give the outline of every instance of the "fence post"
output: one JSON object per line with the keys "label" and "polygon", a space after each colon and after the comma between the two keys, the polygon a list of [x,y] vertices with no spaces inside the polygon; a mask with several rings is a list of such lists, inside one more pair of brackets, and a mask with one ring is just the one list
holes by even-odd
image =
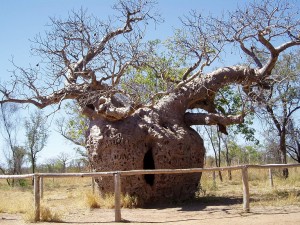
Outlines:
{"label": "fence post", "polygon": [[40,177],[38,175],[34,174],[34,217],[35,222],[41,221],[40,220]]}
{"label": "fence post", "polygon": [[242,174],[243,190],[243,210],[246,212],[250,212],[250,206],[249,202],[250,202],[249,190],[248,175],[248,171],[247,166],[244,166],[242,169]]}
{"label": "fence post", "polygon": [[44,181],[43,183],[44,180],[42,176],[40,178],[40,199],[43,199],[44,187]]}
{"label": "fence post", "polygon": [[273,189],[274,186],[273,181],[272,169],[270,168],[269,168],[269,177],[270,185]]}
{"label": "fence post", "polygon": [[95,179],[96,178],[92,177],[92,193],[95,194]]}
{"label": "fence post", "polygon": [[121,222],[121,184],[120,173],[116,172],[118,173],[114,173],[114,184],[115,200],[115,222]]}

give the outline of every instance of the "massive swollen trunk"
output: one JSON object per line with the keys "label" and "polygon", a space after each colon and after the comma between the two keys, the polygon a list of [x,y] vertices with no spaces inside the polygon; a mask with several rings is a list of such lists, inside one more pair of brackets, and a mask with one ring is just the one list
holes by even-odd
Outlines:
{"label": "massive swollen trunk", "polygon": [[[92,116],[88,135],[87,144],[90,160],[95,171],[118,171],[144,169],[165,169],[198,168],[203,166],[205,150],[202,139],[196,131],[192,129],[190,125],[209,125],[216,124],[223,126],[233,123],[241,122],[242,117],[225,117],[216,113],[213,101],[216,92],[221,88],[231,83],[245,84],[255,79],[254,71],[246,67],[232,67],[215,71],[205,77],[199,77],[185,83],[159,100],[153,107],[142,107],[136,110],[131,114],[121,119],[112,120],[103,116]],[[167,199],[182,200],[194,197],[202,174],[168,175],[156,175],[122,176],[122,193],[137,196],[142,204],[163,201]],[[113,192],[113,179],[109,177],[104,177],[97,179],[101,194]],[[208,113],[187,113],[186,111],[193,108],[203,108]],[[93,105],[96,109],[101,107]]]}
{"label": "massive swollen trunk", "polygon": [[[203,142],[199,134],[184,123],[184,113],[180,117],[176,116],[177,112],[169,109],[153,109],[141,108],[131,116],[123,120],[113,122],[99,119],[91,121],[88,142],[88,148],[91,161],[94,166],[95,171],[116,171],[143,169],[171,169],[203,167],[204,151]],[[166,199],[181,200],[193,197],[197,190],[201,174],[168,175],[154,175],[122,176],[122,193],[137,196],[141,204],[146,204],[152,202],[166,201]],[[103,177],[98,180],[99,189],[101,193],[113,192],[113,179],[110,177]]]}

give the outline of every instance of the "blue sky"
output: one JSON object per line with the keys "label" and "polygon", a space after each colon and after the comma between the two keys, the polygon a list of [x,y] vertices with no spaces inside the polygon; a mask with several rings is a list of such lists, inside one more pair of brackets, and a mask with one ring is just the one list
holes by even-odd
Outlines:
{"label": "blue sky", "polygon": [[[45,25],[49,22],[49,18],[54,16],[63,18],[66,17],[69,11],[80,9],[80,7],[86,8],[91,13],[101,18],[105,18],[109,15],[112,15],[111,5],[115,1],[107,0],[25,0],[21,1],[13,0],[1,0],[0,17],[0,25],[1,29],[0,42],[0,47],[1,51],[0,55],[1,69],[1,77],[3,69],[7,68],[11,65],[7,65],[8,57],[9,59],[12,54],[17,62],[22,61],[25,65],[28,60],[23,57],[28,57],[29,53],[30,45],[29,39],[32,39],[36,34],[45,30]],[[152,34],[153,38],[165,38],[172,34],[173,27],[180,27],[180,23],[178,17],[188,13],[192,9],[194,9],[205,12],[210,12],[219,13],[224,9],[229,9],[234,8],[239,0],[212,0],[208,1],[202,0],[160,0],[158,3],[158,9],[165,19],[165,23],[160,25]]]}
{"label": "blue sky", "polygon": [[[9,60],[12,56],[17,65],[25,66],[29,63],[34,63],[34,59],[29,55],[30,47],[29,39],[32,39],[37,33],[45,31],[46,25],[49,21],[49,17],[59,17],[63,18],[67,17],[69,11],[80,9],[81,7],[85,8],[92,14],[103,19],[112,14],[111,6],[114,1],[108,0],[21,0],[2,0],[0,10],[0,25],[1,29],[0,42],[0,80],[6,80],[9,76],[9,71],[13,68]],[[206,13],[219,14],[224,10],[234,9],[238,3],[243,2],[236,0],[158,0],[158,10],[166,21],[160,25],[155,30],[151,30],[151,38],[165,39],[172,34],[173,28],[181,27],[178,17],[188,13],[191,9]],[[62,137],[53,130],[47,146],[40,155],[39,163],[48,158],[54,157],[60,152],[64,151],[71,152],[72,146],[68,144]],[[0,157],[2,153],[3,143],[0,137]]]}

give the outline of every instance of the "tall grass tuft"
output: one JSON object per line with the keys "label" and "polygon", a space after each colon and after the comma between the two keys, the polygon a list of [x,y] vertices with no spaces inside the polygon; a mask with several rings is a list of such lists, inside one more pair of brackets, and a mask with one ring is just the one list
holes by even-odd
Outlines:
{"label": "tall grass tuft", "polygon": [[[48,207],[41,207],[40,216],[40,221],[43,222],[62,222],[61,216],[57,213],[53,213]],[[35,219],[34,209],[32,207],[24,214],[23,219],[27,222],[32,222],[30,223],[37,222]]]}
{"label": "tall grass tuft", "polygon": [[108,193],[104,195],[105,196],[101,198],[101,207],[104,208],[113,209],[115,205],[115,198],[114,194],[110,193]]}
{"label": "tall grass tuft", "polygon": [[138,198],[135,196],[131,196],[128,194],[124,195],[126,196],[122,196],[122,207],[125,208],[136,208],[139,204]]}
{"label": "tall grass tuft", "polygon": [[89,193],[86,193],[85,200],[87,206],[91,209],[100,208],[100,200],[99,196],[98,196],[95,194],[91,192],[87,192]]}
{"label": "tall grass tuft", "polygon": [[[106,194],[102,197],[98,195],[91,192],[88,192],[85,197],[85,201],[87,206],[91,209],[100,208],[104,208],[113,209],[115,205],[115,198],[114,194],[110,193]],[[121,204],[123,208],[136,208],[138,205],[139,204],[138,199],[136,196],[131,196],[127,194],[121,196]]]}
{"label": "tall grass tuft", "polygon": [[50,209],[46,207],[42,207],[41,210],[41,221],[46,222],[62,222],[61,216],[57,213],[52,213]]}

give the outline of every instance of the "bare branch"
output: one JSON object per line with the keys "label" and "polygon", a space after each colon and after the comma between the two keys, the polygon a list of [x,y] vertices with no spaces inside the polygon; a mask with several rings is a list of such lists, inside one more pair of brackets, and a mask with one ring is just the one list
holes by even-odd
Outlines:
{"label": "bare branch", "polygon": [[185,80],[186,80],[188,76],[189,76],[191,72],[195,70],[200,64],[202,60],[202,57],[197,54],[198,55],[198,59],[196,63],[195,61],[195,64],[191,66],[191,67],[187,69],[183,75],[182,79]]}
{"label": "bare branch", "polygon": [[[159,50],[153,49],[158,45],[142,43],[146,24],[149,20],[158,21],[153,13],[154,2],[150,0],[132,1],[120,0],[114,7],[119,13],[113,22],[111,18],[104,22],[92,16],[88,16],[84,9],[77,13],[73,12],[66,20],[52,18],[52,30],[43,35],[38,35],[34,41],[36,45],[33,49],[36,54],[43,57],[43,61],[37,64],[36,68],[24,69],[17,67],[13,74],[13,81],[0,87],[0,91],[3,97],[0,103],[11,102],[33,104],[40,108],[53,104],[59,104],[66,99],[73,99],[79,102],[85,112],[93,117],[102,117],[111,120],[119,120],[132,114],[142,104],[138,97],[145,84],[139,86],[129,85],[122,91],[123,80],[128,81],[133,72],[129,71],[142,71],[144,67],[151,68],[158,84],[163,84],[161,88],[153,88],[143,103],[152,102],[152,107],[158,100],[159,107],[164,104],[159,100],[175,95],[180,95],[181,101],[180,109],[184,113],[186,109],[199,108],[206,110],[210,113],[216,113],[214,102],[216,94],[223,86],[234,84],[244,86],[244,91],[250,95],[255,86],[267,89],[270,77],[281,53],[291,47],[299,45],[300,22],[298,18],[296,9],[286,1],[263,0],[245,4],[245,6],[218,18],[211,16],[205,17],[193,10],[190,15],[181,20],[184,27],[177,31],[173,39],[167,40],[169,52],[166,57],[157,58]],[[214,62],[226,56],[226,50],[239,47],[251,62],[248,66],[231,66],[220,68],[206,75],[203,70]],[[123,104],[115,104],[114,99],[116,94],[121,94],[130,100]]]}
{"label": "bare branch", "polygon": [[[33,53],[43,58],[45,62],[37,64],[36,68],[23,69],[15,65],[14,80],[9,84],[1,84],[0,91],[3,97],[0,103],[10,102],[21,103],[29,103],[41,108],[45,107],[52,104],[59,104],[66,99],[79,99],[82,104],[84,101],[88,104],[105,93],[105,98],[109,98],[109,95],[114,95],[115,89],[129,66],[133,66],[144,61],[147,54],[144,44],[141,43],[144,33],[138,24],[145,23],[149,20],[153,20],[158,23],[157,14],[151,15],[154,2],[150,0],[146,1],[125,1],[121,0],[113,7],[121,13],[118,26],[113,26],[111,21],[103,22],[92,16],[87,15],[87,11],[82,9],[78,12],[72,12],[66,20],[52,18],[50,26],[53,30],[45,32],[45,35],[38,34],[33,41],[34,46],[32,47]],[[107,104],[105,113],[115,114],[116,117],[121,116],[121,111],[117,113],[115,108],[110,109]],[[113,79],[112,86],[103,82],[109,79]],[[46,68],[40,69],[42,65],[46,64]],[[124,113],[129,114],[125,109]],[[104,110],[98,110],[99,113]],[[114,63],[111,62],[113,58]]]}

